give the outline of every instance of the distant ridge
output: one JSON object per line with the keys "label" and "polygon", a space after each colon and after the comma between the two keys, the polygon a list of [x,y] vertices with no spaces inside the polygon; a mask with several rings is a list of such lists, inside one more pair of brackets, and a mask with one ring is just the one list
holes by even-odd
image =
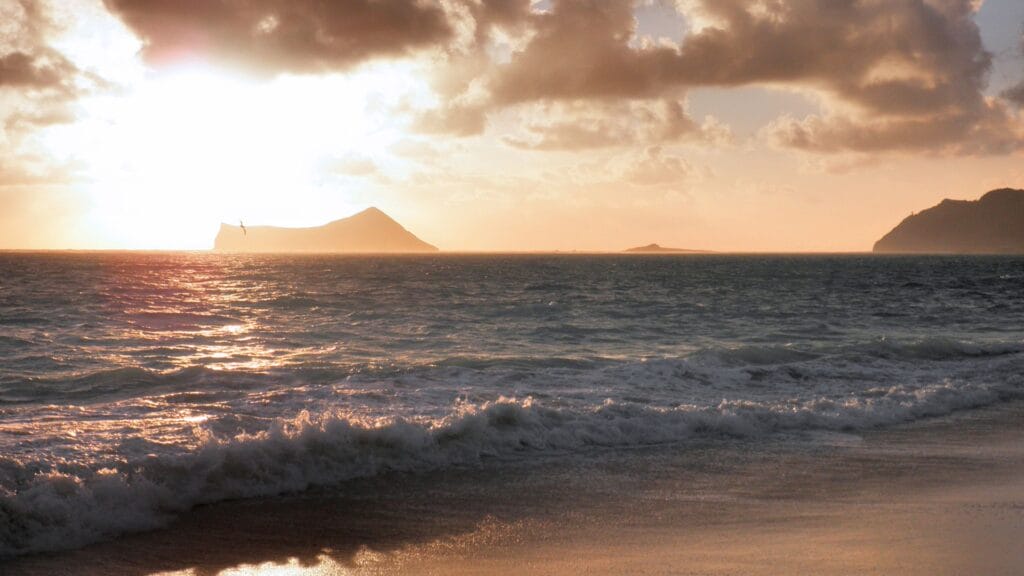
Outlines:
{"label": "distant ridge", "polygon": [[975,201],[945,200],[933,207],[908,217],[874,244],[874,251],[882,253],[941,253],[962,254],[1005,253],[1024,254],[1024,190],[1005,188],[991,191]]}
{"label": "distant ridge", "polygon": [[624,252],[631,253],[693,253],[697,254],[702,253],[709,253],[709,251],[666,247],[663,247],[655,243],[653,243],[648,245],[626,249]]}
{"label": "distant ridge", "polygon": [[234,226],[222,223],[214,242],[214,249],[221,251],[252,252],[317,252],[340,253],[394,253],[437,252],[436,247],[421,240],[377,208],[369,208],[357,214],[318,227],[306,228],[288,228],[268,226],[245,226],[244,232],[241,226]]}

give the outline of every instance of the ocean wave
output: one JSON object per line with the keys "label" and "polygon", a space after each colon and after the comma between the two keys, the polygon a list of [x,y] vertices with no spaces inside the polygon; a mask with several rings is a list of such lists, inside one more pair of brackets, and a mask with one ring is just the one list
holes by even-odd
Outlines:
{"label": "ocean wave", "polygon": [[909,341],[895,341],[882,338],[865,345],[856,346],[857,348],[879,357],[897,360],[949,360],[1018,354],[1024,352],[1024,342],[978,342],[939,337],[930,337]]}
{"label": "ocean wave", "polygon": [[395,419],[364,423],[337,412],[314,414],[306,412],[257,433],[222,437],[207,431],[197,449],[183,454],[153,454],[129,461],[119,460],[88,466],[40,468],[39,462],[24,464],[9,458],[0,460],[0,557],[77,547],[122,533],[156,528],[195,505],[245,497],[268,496],[392,472],[413,472],[480,463],[488,459],[522,458],[532,453],[671,443],[698,436],[756,437],[786,431],[854,431],[931,417],[1020,397],[1020,381],[1005,381],[1000,384],[940,384],[869,389],[850,396],[778,401],[725,400],[710,406],[683,405],[661,408],[609,400],[586,409],[552,407],[533,400],[505,398],[481,404],[458,403],[446,417],[432,421]]}
{"label": "ocean wave", "polygon": [[804,348],[787,345],[750,345],[727,347],[707,347],[696,351],[688,358],[704,362],[713,361],[723,366],[760,366],[796,363],[826,358],[843,358],[854,360],[864,356],[894,361],[927,361],[961,360],[1012,355],[1024,353],[1024,341],[977,341],[938,337],[929,337],[914,339],[894,339],[880,337],[866,342],[846,343],[836,346],[828,345],[815,348]]}
{"label": "ocean wave", "polygon": [[[841,380],[853,387],[908,375],[915,380],[923,367],[929,378],[937,373],[990,368],[972,362],[1024,361],[1024,342],[1015,340],[979,341],[932,337],[917,339],[877,339],[839,344],[824,341],[812,346],[761,344],[710,346],[641,358],[620,358],[590,354],[551,356],[510,355],[506,356],[462,355],[414,360],[402,359],[385,362],[358,359],[309,361],[286,366],[221,369],[222,357],[210,356],[199,360],[212,363],[160,369],[130,365],[84,370],[62,365],[51,356],[11,357],[33,369],[45,367],[46,376],[0,375],[0,405],[52,403],[87,405],[168,394],[215,390],[229,395],[305,385],[330,389],[341,383],[345,386],[397,380],[419,383],[448,393],[456,381],[474,387],[530,385],[529,393],[541,397],[552,383],[571,388],[601,384],[606,392],[615,392],[623,381],[630,387],[664,386],[668,399],[688,385],[705,384],[742,387],[751,381],[809,379],[826,387]],[[504,392],[523,396],[522,390]]]}
{"label": "ocean wave", "polygon": [[724,366],[763,366],[792,363],[817,359],[822,355],[786,346],[773,346],[749,345],[725,348],[717,347],[705,348],[694,353],[690,358],[698,361],[709,362],[716,362]]}
{"label": "ocean wave", "polygon": [[[54,376],[17,381],[0,386],[0,404],[56,401],[81,404],[110,401],[119,398],[129,398],[144,390],[147,395],[167,392],[202,388],[212,382],[223,383],[228,379],[215,370],[201,366],[195,366],[165,371],[154,370],[133,366],[126,366],[92,371],[83,374]],[[243,373],[230,376],[234,380],[248,376]]]}

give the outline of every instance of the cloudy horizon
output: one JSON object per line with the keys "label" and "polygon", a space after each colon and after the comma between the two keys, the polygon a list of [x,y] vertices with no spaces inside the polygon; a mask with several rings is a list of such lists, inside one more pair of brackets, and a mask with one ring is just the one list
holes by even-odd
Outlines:
{"label": "cloudy horizon", "polygon": [[544,0],[347,0],[330,3],[307,0],[76,0],[69,2],[18,0],[0,8],[0,248],[209,248],[221,221],[308,227],[377,206],[420,237],[446,250],[617,250],[647,243],[724,251],[863,251],[903,218],[947,198],[977,198],[990,188],[1024,187],[1024,4],[1011,0]]}

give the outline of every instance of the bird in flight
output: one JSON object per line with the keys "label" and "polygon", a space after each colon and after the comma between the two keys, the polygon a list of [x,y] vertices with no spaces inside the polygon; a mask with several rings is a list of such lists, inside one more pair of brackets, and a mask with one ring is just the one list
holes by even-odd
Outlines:
{"label": "bird in flight", "polygon": [[242,231],[243,231],[243,235],[246,235],[247,237],[247,230],[242,221],[240,220],[239,224]]}

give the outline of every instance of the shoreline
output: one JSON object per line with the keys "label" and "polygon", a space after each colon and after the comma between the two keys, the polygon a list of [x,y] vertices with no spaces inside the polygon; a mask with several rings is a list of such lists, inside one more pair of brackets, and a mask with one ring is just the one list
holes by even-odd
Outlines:
{"label": "shoreline", "polygon": [[296,574],[897,574],[1011,573],[1024,562],[1019,544],[1024,532],[1024,404],[1018,401],[856,435],[839,433],[783,435],[758,441],[708,439],[676,445],[545,455],[527,462],[453,469],[423,474],[391,474],[282,497],[235,501],[199,507],[167,527],[63,553],[28,556],[0,564],[6,574],[216,574],[243,566],[254,575],[281,568]]}

